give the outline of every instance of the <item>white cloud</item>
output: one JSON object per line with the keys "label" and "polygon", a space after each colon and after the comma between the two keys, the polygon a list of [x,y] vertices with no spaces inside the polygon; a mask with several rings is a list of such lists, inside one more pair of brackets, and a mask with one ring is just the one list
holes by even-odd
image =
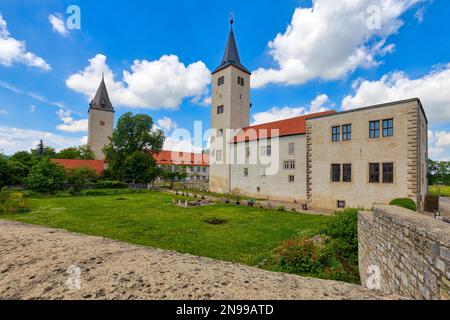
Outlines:
{"label": "white cloud", "polygon": [[354,84],[355,93],[344,98],[342,102],[342,107],[347,110],[385,102],[413,98],[417,97],[421,99],[429,121],[434,124],[446,122],[450,122],[450,62],[449,64],[436,68],[426,75],[420,78],[414,79],[410,79],[404,72],[396,72],[385,75],[379,80],[373,81],[363,80],[359,80]]}
{"label": "white cloud", "polygon": [[325,106],[329,101],[328,95],[322,94],[316,97],[310,104],[309,106],[297,107],[282,107],[284,108],[274,107],[267,111],[254,114],[253,117],[253,121],[252,125],[256,125],[286,119],[313,113],[322,112],[328,110]]}
{"label": "white cloud", "polygon": [[34,105],[30,105],[30,112],[35,112],[36,110],[36,106]]}
{"label": "white cloud", "polygon": [[57,113],[58,116],[63,123],[57,126],[57,129],[64,132],[87,132],[88,130],[88,119],[75,120],[71,115],[72,112],[67,110],[60,109]]}
{"label": "white cloud", "polygon": [[24,41],[17,40],[11,36],[7,28],[7,24],[0,13],[0,65],[7,66],[7,67],[11,66],[15,63],[21,63],[31,67],[35,67],[47,71],[51,70],[50,66],[45,60],[26,50],[26,45]]}
{"label": "white cloud", "polygon": [[[378,58],[394,50],[396,45],[386,43],[389,36],[397,32],[404,23],[400,18],[402,14],[416,4],[427,0],[314,0],[310,8],[296,8],[291,21],[284,34],[279,33],[274,40],[268,43],[269,51],[277,67],[268,69],[261,68],[253,72],[252,83],[253,88],[260,88],[270,83],[289,84],[301,84],[316,78],[327,80],[341,79],[361,67],[372,67],[379,64]],[[367,10],[374,5],[381,9],[380,24],[381,28],[368,28],[368,22],[373,17],[373,13]]]}
{"label": "white cloud", "polygon": [[53,30],[63,36],[67,36],[68,35],[68,31],[63,20],[59,15],[55,14],[50,14],[48,18],[49,22],[51,25]]}
{"label": "white cloud", "polygon": [[429,148],[430,158],[434,160],[446,161],[450,161],[450,131],[443,131],[445,130],[437,131],[432,131],[430,130],[428,134],[429,136]]}
{"label": "white cloud", "polygon": [[165,150],[172,151],[183,152],[200,153],[202,152],[202,148],[194,145],[191,140],[183,140],[172,137],[167,137],[165,141],[163,149]]}
{"label": "white cloud", "polygon": [[167,133],[177,128],[178,126],[178,124],[170,118],[166,117],[163,118],[158,120],[157,123],[158,128]]}
{"label": "white cloud", "polygon": [[84,94],[91,100],[98,88],[102,73],[104,73],[107,87],[113,104],[135,108],[160,109],[160,108],[177,109],[184,98],[202,96],[210,83],[210,72],[204,63],[200,61],[191,64],[186,67],[176,55],[164,55],[158,60],[151,61],[143,60],[135,60],[130,71],[123,71],[122,80],[116,81],[113,73],[106,63],[106,56],[99,54],[89,60],[89,65],[82,71],[71,76],[67,79],[66,84],[70,89]]}
{"label": "white cloud", "polygon": [[422,7],[420,8],[416,11],[415,16],[416,20],[420,23],[422,23],[424,19],[424,15],[425,15],[427,10],[426,7]]}
{"label": "white cloud", "polygon": [[8,111],[4,109],[0,109],[0,115],[4,115],[8,114]]}
{"label": "white cloud", "polygon": [[0,126],[0,152],[9,155],[13,154],[18,151],[28,151],[36,147],[41,138],[46,145],[53,147],[58,150],[73,146],[77,146],[83,144],[84,138],[69,137],[55,134],[48,132],[34,130],[22,129],[10,127]]}

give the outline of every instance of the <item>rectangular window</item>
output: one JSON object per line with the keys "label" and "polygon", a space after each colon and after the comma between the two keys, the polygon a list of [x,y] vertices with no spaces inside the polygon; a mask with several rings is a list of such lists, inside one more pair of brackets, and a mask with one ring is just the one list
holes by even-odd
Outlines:
{"label": "rectangular window", "polygon": [[393,119],[385,119],[387,120],[383,120],[383,137],[389,137],[393,136],[394,131],[393,124]]}
{"label": "rectangular window", "polygon": [[203,172],[206,173],[207,172],[207,168],[205,167],[203,167]]}
{"label": "rectangular window", "polygon": [[380,121],[378,120],[376,121],[371,121],[370,124],[369,137],[373,139],[374,138],[379,138],[380,136]]}
{"label": "rectangular window", "polygon": [[340,182],[341,180],[341,165],[339,164],[332,164],[331,167],[331,181],[334,182]]}
{"label": "rectangular window", "polygon": [[248,168],[244,168],[244,175],[245,177],[249,176],[249,169]]}
{"label": "rectangular window", "polygon": [[332,140],[333,142],[337,142],[340,141],[340,127],[338,126],[334,126],[336,127],[332,127]]}
{"label": "rectangular window", "polygon": [[350,164],[343,164],[343,182],[351,182],[352,180],[352,165]]}
{"label": "rectangular window", "polygon": [[261,146],[261,155],[264,156],[271,156],[271,147],[270,145],[268,146]]}
{"label": "rectangular window", "polygon": [[289,143],[288,149],[289,155],[295,155],[295,143]]}
{"label": "rectangular window", "polygon": [[265,167],[261,167],[261,175],[262,177],[266,177],[267,173],[266,174],[267,168]]}
{"label": "rectangular window", "polygon": [[284,161],[284,169],[287,170],[295,170],[296,166],[295,160],[291,160],[289,161]]}
{"label": "rectangular window", "polygon": [[340,209],[344,209],[346,206],[346,202],[341,200],[338,200],[337,203],[337,207]]}
{"label": "rectangular window", "polygon": [[217,109],[217,114],[221,114],[224,113],[224,106],[222,105],[220,106],[218,106]]}
{"label": "rectangular window", "polygon": [[369,166],[369,183],[379,183],[380,181],[380,167],[379,163],[370,163]]}
{"label": "rectangular window", "polygon": [[249,158],[250,156],[250,147],[246,147],[246,157]]}
{"label": "rectangular window", "polygon": [[382,164],[383,176],[383,183],[394,183],[394,164],[392,163],[384,163]]}
{"label": "rectangular window", "polygon": [[223,76],[219,78],[218,79],[218,86],[220,86],[224,84],[224,76]]}
{"label": "rectangular window", "polygon": [[289,183],[291,183],[295,182],[295,176],[293,175],[289,175]]}
{"label": "rectangular window", "polygon": [[346,125],[343,125],[342,128],[342,140],[344,141],[348,141],[352,139],[352,125],[350,124]]}
{"label": "rectangular window", "polygon": [[245,84],[244,78],[240,77],[238,77],[238,84],[242,86],[246,85]]}
{"label": "rectangular window", "polygon": [[106,126],[106,121],[100,121],[100,126]]}
{"label": "rectangular window", "polygon": [[222,160],[222,150],[217,150],[216,153],[216,160],[217,162],[221,162]]}
{"label": "rectangular window", "polygon": [[197,167],[197,172],[201,172],[201,167]]}

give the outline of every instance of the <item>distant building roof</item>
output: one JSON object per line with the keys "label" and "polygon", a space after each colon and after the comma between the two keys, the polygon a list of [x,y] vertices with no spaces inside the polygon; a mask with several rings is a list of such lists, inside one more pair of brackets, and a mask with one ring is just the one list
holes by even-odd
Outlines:
{"label": "distant building roof", "polygon": [[105,161],[101,160],[85,160],[63,159],[51,159],[51,162],[62,166],[66,169],[77,169],[83,167],[89,168],[95,170],[97,174],[102,174],[105,168]]}
{"label": "distant building roof", "polygon": [[102,76],[102,80],[96,94],[94,98],[89,105],[90,109],[88,110],[94,109],[111,112],[115,112],[111,102],[109,96],[104,79],[104,76]]}
{"label": "distant building roof", "polygon": [[[326,115],[336,114],[336,111],[331,110],[333,111],[329,111],[302,116],[258,125],[248,127],[244,128],[233,138],[232,142],[236,143],[276,137],[280,137],[293,135],[306,134],[306,120]],[[278,135],[271,131],[273,130],[279,130]]]}
{"label": "distant building roof", "polygon": [[220,65],[217,69],[212,72],[213,74],[231,65],[232,65],[249,74],[252,73],[246,68],[241,63],[236,42],[232,26],[234,22],[232,18],[230,22],[231,26],[224,55],[224,56]]}
{"label": "distant building roof", "polygon": [[182,152],[172,151],[162,151],[158,154],[154,155],[154,157],[158,165],[170,165],[191,166],[209,166],[209,155],[205,154],[195,153]]}

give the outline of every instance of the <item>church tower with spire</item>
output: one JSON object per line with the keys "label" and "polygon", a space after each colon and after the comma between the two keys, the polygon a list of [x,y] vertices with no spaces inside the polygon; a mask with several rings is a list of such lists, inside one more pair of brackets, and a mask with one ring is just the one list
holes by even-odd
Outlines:
{"label": "church tower with spire", "polygon": [[95,96],[89,105],[88,136],[88,143],[95,155],[95,159],[100,160],[106,159],[102,150],[109,142],[109,137],[112,136],[114,125],[114,109],[110,100],[104,79],[102,75],[102,80]]}
{"label": "church tower with spire", "polygon": [[231,17],[230,24],[230,29],[225,51],[221,64],[212,72],[212,99],[211,122],[212,133],[211,140],[211,152],[212,162],[210,168],[210,190],[214,192],[225,193],[231,192],[230,179],[230,172],[231,168],[230,161],[231,152],[229,143],[231,139],[229,135],[230,131],[244,128],[249,126],[250,110],[250,79],[251,73],[241,62],[238,51],[233,29],[234,20]]}

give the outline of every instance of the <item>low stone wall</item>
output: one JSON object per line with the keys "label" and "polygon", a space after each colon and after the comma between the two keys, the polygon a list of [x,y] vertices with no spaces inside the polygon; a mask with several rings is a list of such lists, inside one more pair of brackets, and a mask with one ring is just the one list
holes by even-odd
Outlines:
{"label": "low stone wall", "polygon": [[389,294],[396,294],[417,299],[437,299],[450,300],[450,225],[433,219],[424,215],[398,207],[379,205],[374,208],[372,212],[360,212],[358,219],[359,249],[359,268],[363,286]]}

